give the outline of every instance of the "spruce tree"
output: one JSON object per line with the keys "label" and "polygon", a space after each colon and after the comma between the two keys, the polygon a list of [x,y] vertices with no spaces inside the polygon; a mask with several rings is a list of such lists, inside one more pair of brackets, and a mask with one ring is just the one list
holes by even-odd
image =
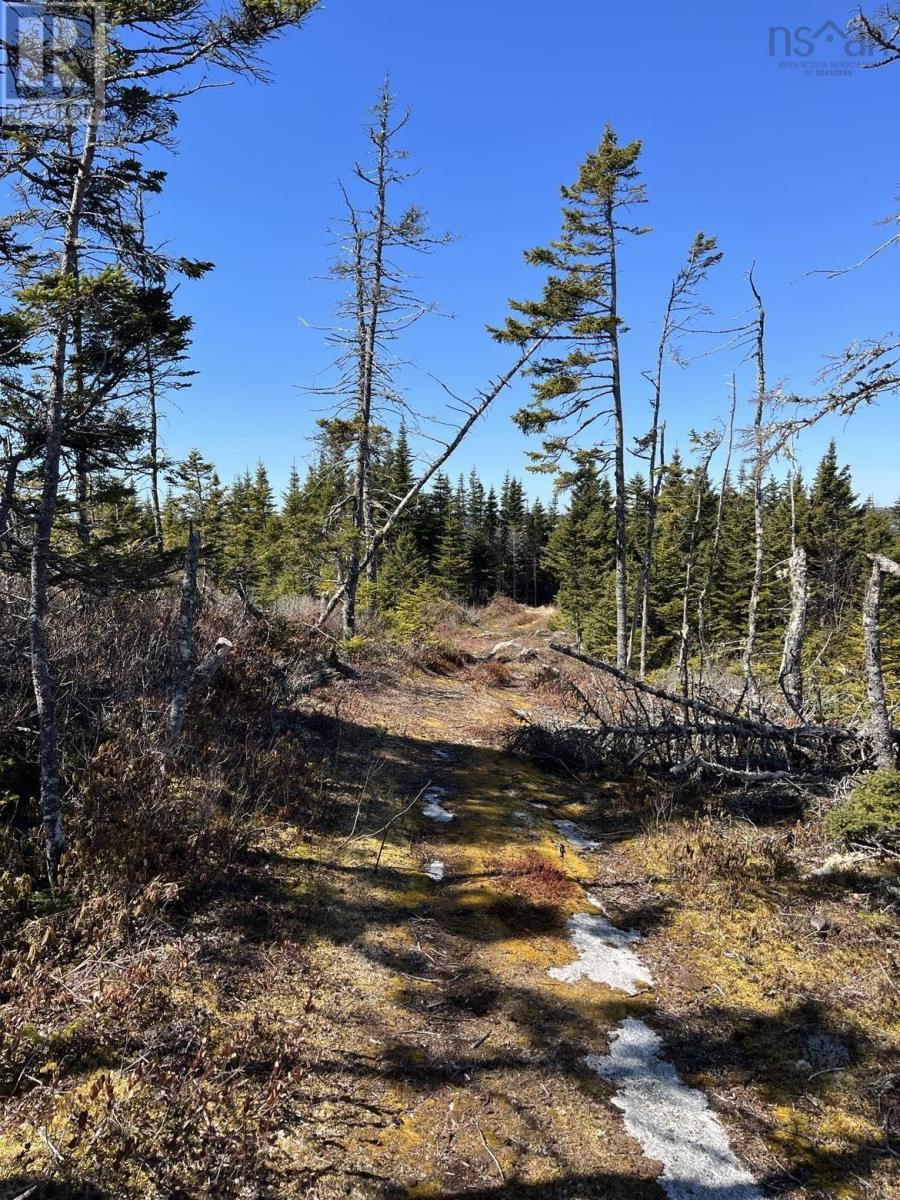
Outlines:
{"label": "spruce tree", "polygon": [[854,492],[849,468],[838,466],[836,443],[832,439],[820,463],[812,486],[809,503],[809,571],[812,612],[824,628],[840,626],[847,604],[857,596],[865,544],[865,529],[861,507]]}
{"label": "spruce tree", "polygon": [[[607,125],[598,148],[581,165],[576,183],[562,188],[563,220],[561,236],[547,247],[528,251],[525,260],[549,272],[540,300],[510,303],[513,312],[502,329],[494,331],[498,339],[522,344],[535,335],[546,337],[549,351],[532,363],[533,399],[515,418],[522,431],[542,436],[542,449],[532,455],[535,468],[558,472],[565,458],[573,458],[576,466],[612,464],[615,484],[616,562],[615,597],[617,666],[626,669],[628,644],[626,492],[620,335],[624,327],[618,304],[618,252],[622,234],[638,235],[647,231],[629,220],[628,210],[646,200],[637,165],[642,145],[637,140],[621,147],[612,126]],[[603,418],[611,418],[614,432],[612,446],[600,441],[586,447],[583,438]]]}
{"label": "spruce tree", "polygon": [[456,599],[467,600],[469,595],[470,581],[468,576],[469,558],[466,528],[465,493],[461,483],[449,496],[439,544],[435,572],[440,587]]}
{"label": "spruce tree", "polygon": [[550,537],[545,555],[545,562],[559,582],[557,602],[579,645],[583,644],[595,609],[615,560],[615,528],[610,485],[606,477],[600,478],[592,465],[586,464],[571,483],[568,507]]}

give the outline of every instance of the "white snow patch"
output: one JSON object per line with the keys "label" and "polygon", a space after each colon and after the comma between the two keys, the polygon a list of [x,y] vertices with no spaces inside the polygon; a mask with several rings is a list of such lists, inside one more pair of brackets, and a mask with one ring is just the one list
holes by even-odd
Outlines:
{"label": "white snow patch", "polygon": [[553,823],[559,831],[577,850],[595,850],[601,847],[601,842],[586,838],[572,821],[566,820],[557,820]]}
{"label": "white snow patch", "polygon": [[449,759],[450,756],[448,751],[444,749],[440,748],[434,748],[432,752],[434,757],[441,759]]}
{"label": "white snow patch", "polygon": [[422,810],[424,816],[439,822],[446,823],[455,819],[454,814],[445,809],[441,802],[448,792],[445,788],[434,786],[426,791],[424,798],[426,802]]}
{"label": "white snow patch", "polygon": [[624,1113],[626,1131],[639,1141],[647,1157],[661,1161],[664,1169],[658,1181],[671,1200],[762,1200],[761,1194],[730,1148],[727,1135],[702,1093],[683,1084],[673,1065],[661,1057],[661,1039],[647,1024],[629,1016],[612,1036],[609,1056],[589,1055],[583,1060],[590,1069],[618,1086],[612,1103]]}
{"label": "white snow patch", "polygon": [[521,823],[529,824],[533,824],[534,820],[533,816],[529,813],[522,810],[517,810],[512,813],[513,818],[514,818]]}
{"label": "white snow patch", "polygon": [[425,873],[434,881],[439,882],[443,880],[445,871],[445,863],[441,860],[432,860],[425,869]]}
{"label": "white snow patch", "polygon": [[[572,983],[585,978],[634,996],[642,989],[637,984],[652,985],[652,977],[629,946],[641,940],[640,934],[632,930],[627,931],[616,928],[604,916],[588,913],[575,913],[567,922],[573,945],[579,956],[574,962],[561,967],[549,968],[548,974],[559,981]],[[598,909],[603,907],[592,894],[587,897]]]}
{"label": "white snow patch", "polygon": [[548,805],[536,802],[530,802],[530,807],[540,810],[544,810],[548,809]]}

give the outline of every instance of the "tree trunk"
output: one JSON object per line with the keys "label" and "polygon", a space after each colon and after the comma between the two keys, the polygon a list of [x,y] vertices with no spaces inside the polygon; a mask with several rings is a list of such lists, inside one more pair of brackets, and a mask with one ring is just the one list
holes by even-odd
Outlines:
{"label": "tree trunk", "polygon": [[197,577],[200,546],[200,535],[191,521],[189,528],[177,626],[178,671],[166,720],[165,751],[167,757],[171,757],[175,750],[182,730],[191,683],[194,648],[193,632],[197,606]]}
{"label": "tree trunk", "polygon": [[620,670],[627,670],[628,652],[627,576],[626,490],[624,458],[624,428],[618,331],[616,235],[611,198],[606,206],[606,224],[609,243],[610,267],[609,293],[610,347],[615,446],[614,457],[615,501],[615,586],[616,608],[616,663]]}
{"label": "tree trunk", "polygon": [[689,602],[702,513],[703,497],[712,450],[708,457],[704,459],[696,477],[696,497],[690,535],[686,564],[682,603],[682,612],[679,644],[678,667],[684,693],[688,694],[689,626]]}
{"label": "tree trunk", "polygon": [[[48,875],[52,886],[57,882],[59,861],[64,847],[64,832],[61,797],[59,741],[56,706],[56,682],[50,659],[47,621],[49,605],[49,564],[52,538],[57,510],[68,341],[71,316],[69,305],[63,301],[58,315],[54,334],[45,420],[45,439],[42,483],[32,542],[28,620],[31,654],[32,677],[39,728],[39,755],[41,786],[41,801]],[[85,194],[93,163],[101,107],[95,101],[90,111],[81,154],[74,176],[64,232],[60,269],[60,278],[69,279],[76,274],[79,230]]]}
{"label": "tree trunk", "polygon": [[[89,546],[91,539],[90,486],[87,452],[80,448],[75,455],[76,525],[77,536],[83,546]],[[84,381],[81,360],[83,344],[82,331],[82,302],[80,292],[80,262],[76,249],[74,274],[76,282],[76,294],[72,320],[72,342],[75,358],[73,373],[76,403],[81,407],[84,403]]]}
{"label": "tree trunk", "polygon": [[879,769],[895,769],[897,760],[896,747],[887,703],[883,672],[880,621],[880,605],[885,575],[890,574],[900,578],[900,564],[881,555],[872,555],[873,565],[864,601],[863,615],[864,648],[867,689],[871,715],[871,734],[874,746],[876,763]]}
{"label": "tree trunk", "polygon": [[755,451],[752,477],[754,512],[754,565],[748,609],[747,633],[742,659],[746,697],[750,707],[759,709],[761,701],[758,684],[753,671],[753,659],[757,630],[757,621],[763,571],[764,549],[763,481],[765,466],[765,451],[763,423],[766,399],[766,381],[764,347],[765,325],[765,312],[760,295],[754,283],[751,270],[750,282],[757,308],[756,337],[757,391],[755,416],[753,429]]}
{"label": "tree trunk", "polygon": [[802,663],[802,654],[805,635],[808,598],[807,573],[807,556],[803,547],[797,546],[790,559],[791,611],[785,633],[782,659],[779,678],[783,693],[794,712],[802,717],[804,685]]}
{"label": "tree trunk", "polygon": [[[156,368],[153,359],[151,340],[148,335],[145,346],[145,369],[147,378],[149,421],[148,435],[150,464],[150,494],[154,528],[154,537],[157,549],[161,554],[164,549],[164,538],[161,514],[161,507],[159,483],[160,471],[159,448],[159,422]],[[148,284],[144,255],[146,248],[146,220],[142,191],[138,189],[136,201],[140,252],[140,278],[142,287],[146,288]]]}
{"label": "tree trunk", "polygon": [[648,497],[648,512],[645,536],[646,538],[639,591],[641,619],[640,637],[639,674],[642,679],[646,677],[649,630],[651,578],[652,572],[652,552],[655,536],[655,527],[659,498],[665,471],[664,423],[654,439],[654,455],[658,446],[659,464],[652,467],[649,474],[653,482]]}
{"label": "tree trunk", "polygon": [[698,690],[702,687],[703,675],[708,664],[709,654],[707,635],[707,605],[711,584],[717,570],[724,519],[725,500],[729,481],[733,446],[733,438],[737,399],[736,380],[733,374],[731,402],[726,458],[723,470],[717,509],[716,524],[706,580],[698,598],[698,638],[700,650],[700,668],[698,684]]}
{"label": "tree trunk", "polygon": [[151,504],[153,516],[154,534],[157,550],[161,553],[164,549],[164,538],[162,522],[159,483],[160,470],[159,459],[158,414],[155,368],[153,363],[149,340],[146,350],[146,367],[148,383],[149,423],[150,481]]}

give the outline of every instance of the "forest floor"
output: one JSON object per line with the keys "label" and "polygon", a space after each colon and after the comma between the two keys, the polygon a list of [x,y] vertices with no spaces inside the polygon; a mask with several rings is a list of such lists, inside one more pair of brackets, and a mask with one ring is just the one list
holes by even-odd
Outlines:
{"label": "forest floor", "polygon": [[[819,823],[800,825],[792,812],[729,813],[695,802],[683,809],[654,781],[600,782],[512,755],[503,746],[521,715],[554,703],[540,682],[547,659],[548,611],[492,611],[456,631],[440,669],[362,661],[359,676],[317,691],[302,706],[323,760],[311,820],[273,823],[241,868],[241,886],[159,940],[153,953],[176,955],[161,1022],[189,1021],[205,1033],[181,1060],[211,1131],[196,1136],[218,1139],[220,1162],[254,1153],[260,1170],[238,1195],[331,1198],[476,1197],[745,1200],[764,1195],[888,1199],[900,1189],[895,1143],[900,1121],[900,936],[893,885],[883,864],[859,865],[849,874],[814,874],[829,852]],[[93,1159],[113,1137],[130,1086],[146,1122],[162,1129],[170,1116],[134,1077],[139,1045],[128,1060],[102,1063],[73,1080],[91,1117],[76,1118],[77,1101],[40,1115],[23,1107],[0,1141],[0,1196],[12,1198],[71,1154],[82,1181],[101,1179]],[[105,1162],[121,1172],[122,1195],[221,1195],[215,1181],[150,1188],[150,1136],[130,1131],[127,1152]],[[77,1119],[103,1134],[68,1151],[64,1133]],[[156,1144],[154,1153],[188,1155],[183,1128]],[[492,646],[514,638],[508,667],[486,666]],[[234,1061],[231,1117],[221,1115],[219,1093]],[[35,1195],[107,1195],[95,1187]],[[208,1044],[218,1072],[196,1066]],[[94,1112],[107,1090],[106,1127]]]}

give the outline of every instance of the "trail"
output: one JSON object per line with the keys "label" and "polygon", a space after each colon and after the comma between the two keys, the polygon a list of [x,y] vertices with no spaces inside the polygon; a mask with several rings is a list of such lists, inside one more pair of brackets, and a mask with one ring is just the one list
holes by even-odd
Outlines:
{"label": "trail", "polygon": [[468,685],[455,678],[430,677],[368,692],[355,715],[358,737],[348,739],[360,764],[377,744],[401,788],[424,790],[405,838],[383,847],[378,873],[372,871],[372,845],[357,841],[352,859],[329,864],[324,846],[317,860],[320,873],[342,880],[326,901],[329,925],[317,944],[324,973],[339,980],[340,1052],[322,1057],[346,1104],[367,1104],[381,1119],[341,1133],[339,1160],[324,1160],[307,1193],[313,1196],[407,1197],[607,1197],[625,1200],[758,1200],[761,1194],[730,1148],[728,1136],[704,1095],[681,1081],[653,1027],[653,972],[640,960],[640,934],[615,923],[595,889],[605,843],[580,822],[591,798],[577,781],[551,774],[493,747],[499,730],[530,704],[528,693]]}

